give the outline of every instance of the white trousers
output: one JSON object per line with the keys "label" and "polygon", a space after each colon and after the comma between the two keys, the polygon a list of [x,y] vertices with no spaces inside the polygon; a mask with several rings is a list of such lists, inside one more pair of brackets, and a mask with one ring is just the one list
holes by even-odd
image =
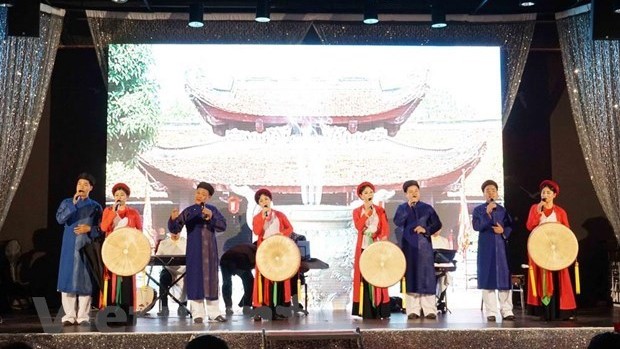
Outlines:
{"label": "white trousers", "polygon": [[206,308],[207,312],[205,314],[205,308],[204,304],[205,300],[189,300],[190,310],[194,319],[199,318],[204,319],[208,314],[208,319],[211,320],[215,319],[218,315],[222,315],[219,308],[219,300],[206,300]]}
{"label": "white trousers", "polygon": [[[512,294],[512,290],[497,290],[497,296],[496,294],[496,290],[489,290],[483,289],[482,294],[484,309],[486,316],[496,316],[501,315],[502,318],[513,314]],[[499,315],[498,312],[498,297],[499,299]]]}
{"label": "white trousers", "polygon": [[420,316],[424,316],[437,313],[436,300],[436,296],[432,295],[413,293],[407,293],[406,298],[406,310],[407,314],[415,313]]}
{"label": "white trousers", "polygon": [[91,296],[73,294],[61,292],[61,296],[62,306],[65,314],[62,318],[63,322],[67,321],[73,323],[81,323],[85,321],[89,321],[89,314],[91,306]]}

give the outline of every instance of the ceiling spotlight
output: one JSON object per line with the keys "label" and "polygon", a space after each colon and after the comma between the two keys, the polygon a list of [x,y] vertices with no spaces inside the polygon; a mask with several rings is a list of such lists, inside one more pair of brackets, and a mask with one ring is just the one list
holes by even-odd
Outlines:
{"label": "ceiling spotlight", "polygon": [[200,28],[204,26],[203,19],[204,11],[204,7],[202,3],[191,3],[189,9],[189,20],[188,25],[193,28]]}
{"label": "ceiling spotlight", "polygon": [[269,0],[257,0],[256,14],[255,21],[263,23],[270,22],[270,4]]}
{"label": "ceiling spotlight", "polygon": [[524,7],[530,7],[535,5],[535,2],[533,1],[519,1],[519,6]]}
{"label": "ceiling spotlight", "polygon": [[363,23],[368,24],[375,24],[379,22],[378,15],[378,13],[376,4],[376,0],[366,0],[365,2],[364,15]]}
{"label": "ceiling spotlight", "polygon": [[113,2],[119,4],[123,4],[128,2],[128,0],[110,0]]}
{"label": "ceiling spotlight", "polygon": [[620,0],[614,0],[613,5],[613,12],[617,14],[620,14]]}
{"label": "ceiling spotlight", "polygon": [[14,5],[14,0],[0,0],[0,7],[13,7]]}
{"label": "ceiling spotlight", "polygon": [[447,27],[446,16],[443,6],[441,6],[440,1],[436,0],[431,5],[431,19],[432,21],[431,28],[438,29]]}

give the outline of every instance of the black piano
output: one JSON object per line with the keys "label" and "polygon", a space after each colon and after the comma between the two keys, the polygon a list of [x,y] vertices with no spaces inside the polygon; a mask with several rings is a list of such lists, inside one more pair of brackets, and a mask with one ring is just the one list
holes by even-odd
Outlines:
{"label": "black piano", "polygon": [[155,255],[151,257],[148,265],[155,266],[186,266],[186,255]]}
{"label": "black piano", "polygon": [[[152,255],[148,265],[153,266],[161,266],[165,267],[178,266],[186,266],[186,255]],[[184,307],[187,311],[191,318],[191,313],[187,307],[183,305],[181,301],[180,301],[170,293],[170,289],[176,284],[185,276],[186,272],[184,272],[174,280],[171,284],[163,293],[159,295],[159,299],[170,296],[180,307]],[[146,275],[149,279],[153,281],[158,287],[160,286],[159,281],[152,277],[150,270]]]}

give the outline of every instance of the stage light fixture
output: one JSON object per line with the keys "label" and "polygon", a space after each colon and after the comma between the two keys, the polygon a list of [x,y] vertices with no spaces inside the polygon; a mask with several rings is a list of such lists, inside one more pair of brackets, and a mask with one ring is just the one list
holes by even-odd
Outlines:
{"label": "stage light fixture", "polygon": [[203,19],[204,11],[204,7],[202,3],[191,3],[189,9],[189,20],[188,25],[193,28],[200,28],[204,26]]}
{"label": "stage light fixture", "polygon": [[113,2],[119,4],[123,4],[128,2],[128,0],[110,0]]}
{"label": "stage light fixture", "polygon": [[256,14],[255,21],[263,23],[270,22],[270,1],[268,0],[257,0]]}
{"label": "stage light fixture", "polygon": [[447,27],[446,16],[444,8],[441,5],[439,0],[435,0],[431,5],[431,19],[432,21],[431,28],[438,29]]}
{"label": "stage light fixture", "polygon": [[376,0],[366,0],[365,2],[364,15],[363,23],[368,24],[375,24],[379,22],[377,9]]}
{"label": "stage light fixture", "polygon": [[0,0],[0,7],[13,7],[14,3],[15,0]]}
{"label": "stage light fixture", "polygon": [[614,0],[613,5],[613,12],[617,14],[620,14],[620,0]]}
{"label": "stage light fixture", "polygon": [[519,6],[524,7],[530,7],[535,5],[535,2],[533,1],[519,1]]}

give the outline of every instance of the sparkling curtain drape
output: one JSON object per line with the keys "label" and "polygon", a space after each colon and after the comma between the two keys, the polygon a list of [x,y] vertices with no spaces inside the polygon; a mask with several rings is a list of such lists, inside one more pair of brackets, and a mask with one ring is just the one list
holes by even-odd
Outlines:
{"label": "sparkling curtain drape", "polygon": [[589,12],[559,19],[557,23],[565,73],[572,111],[585,161],[598,198],[616,234],[616,238],[620,240],[620,44],[620,40],[596,41],[591,40],[591,17]]}
{"label": "sparkling curtain drape", "polygon": [[[107,79],[107,48],[109,44],[166,43],[187,44],[194,43],[217,44],[278,44],[297,44],[301,42],[311,26],[311,22],[272,22],[267,24],[250,21],[238,20],[234,17],[226,21],[214,21],[206,20],[203,28],[191,28],[187,26],[187,18],[168,14],[141,14],[137,13],[125,14],[87,11],[88,20],[105,82]],[[251,57],[247,58],[251,63]]]}
{"label": "sparkling curtain drape", "polygon": [[56,54],[63,23],[64,11],[56,10],[43,5],[40,15],[40,36],[36,38],[7,36],[7,8],[0,8],[0,230],[4,222],[12,200],[17,189],[28,161],[41,116]]}

